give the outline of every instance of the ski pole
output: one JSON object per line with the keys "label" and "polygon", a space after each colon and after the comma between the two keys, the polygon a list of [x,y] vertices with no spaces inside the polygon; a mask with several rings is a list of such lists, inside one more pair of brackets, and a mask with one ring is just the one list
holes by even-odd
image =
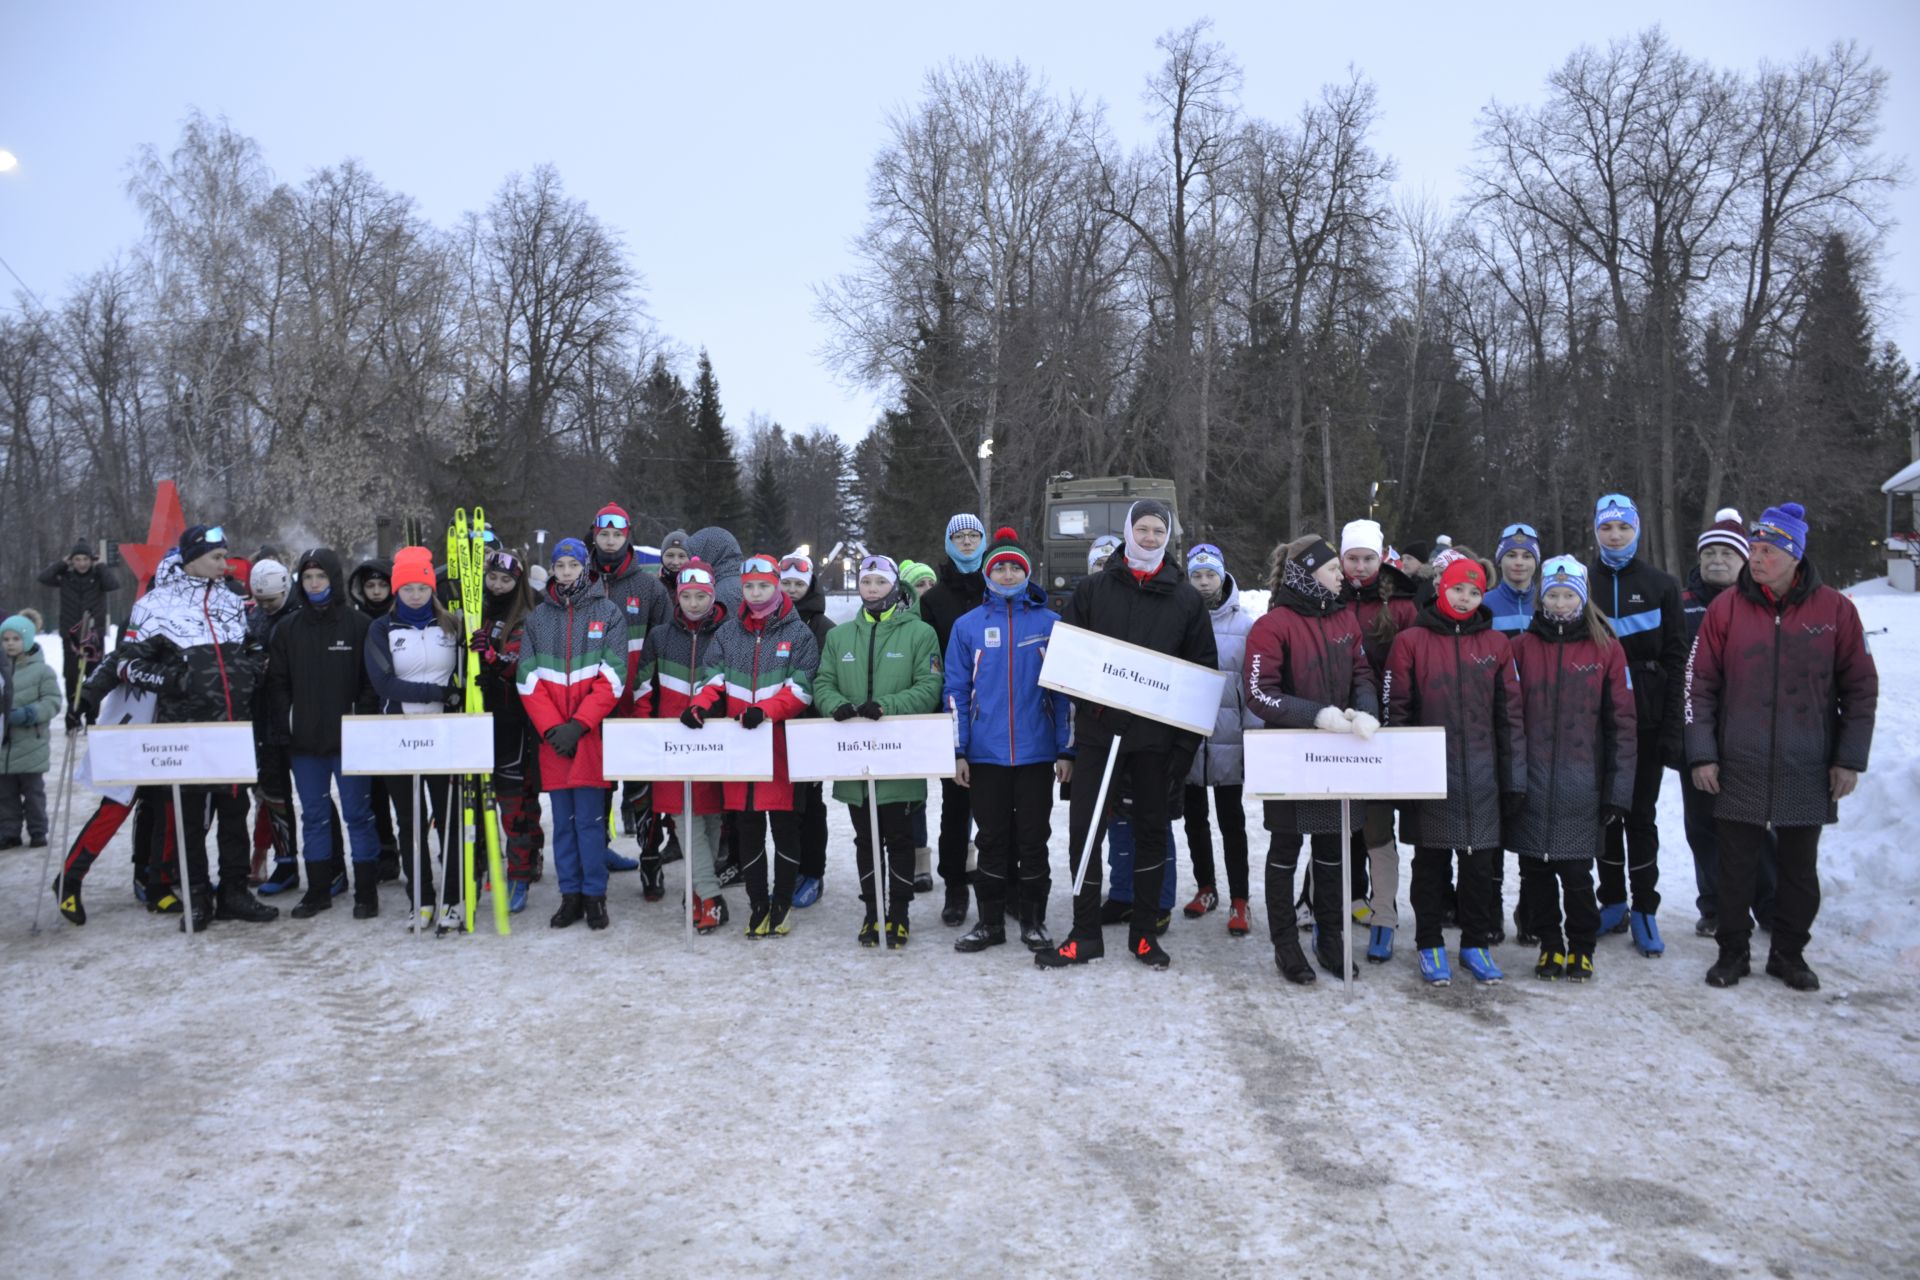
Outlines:
{"label": "ski pole", "polygon": [[185,842],[182,792],[179,784],[175,783],[170,787],[172,798],[172,822],[175,839],[175,865],[176,877],[184,912],[182,923],[190,951],[194,932],[193,923],[193,903]]}
{"label": "ski pole", "polygon": [[1352,911],[1347,899],[1351,884],[1351,799],[1343,798],[1339,801],[1341,809],[1341,830],[1340,899],[1342,903],[1342,975],[1343,993],[1350,1001],[1353,993],[1353,968],[1351,938]]}
{"label": "ski pole", "polygon": [[881,932],[884,939],[888,915],[887,906],[890,899],[890,873],[881,846],[876,783],[870,765],[865,770],[866,780],[870,842],[875,883],[874,890],[875,903]]}
{"label": "ski pole", "polygon": [[421,800],[422,780],[420,774],[411,775],[411,797],[412,825],[410,835],[412,872],[411,887],[412,914],[410,920],[410,931],[418,933],[421,904],[419,879],[421,871],[421,846],[424,841],[424,833],[421,827]]}
{"label": "ski pole", "polygon": [[694,842],[698,840],[693,813],[693,785],[691,779],[683,782],[683,813],[687,826],[688,842],[685,846],[686,915],[685,926],[685,944],[688,949],[692,949],[694,934],[694,865],[695,861]]}
{"label": "ski pole", "polygon": [[[78,734],[69,733],[66,738],[65,754],[62,765],[59,798],[60,818],[57,837],[49,842],[38,883],[46,883],[45,869],[50,862],[56,848],[63,851],[62,864],[55,887],[56,902],[65,902],[64,886],[67,862],[64,852],[70,831],[72,788],[78,745],[75,737],[84,742],[84,724]],[[38,918],[41,909],[40,896],[36,893],[30,931],[34,935],[38,934]]]}
{"label": "ski pole", "polygon": [[1085,881],[1097,838],[1101,831],[1106,800],[1119,750],[1119,740],[1117,736],[1110,745],[1081,855],[1081,861],[1075,873],[1073,885],[1073,897],[1077,899]]}

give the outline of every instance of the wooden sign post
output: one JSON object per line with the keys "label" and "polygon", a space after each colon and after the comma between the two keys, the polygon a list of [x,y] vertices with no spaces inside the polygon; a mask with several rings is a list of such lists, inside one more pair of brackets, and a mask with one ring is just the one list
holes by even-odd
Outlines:
{"label": "wooden sign post", "polygon": [[182,923],[191,947],[193,907],[184,828],[181,788],[186,785],[257,784],[258,774],[251,723],[175,723],[93,727],[88,736],[90,773],[95,786],[168,786],[171,791],[177,874],[184,914]]}
{"label": "wooden sign post", "polygon": [[[1315,730],[1249,730],[1243,735],[1245,794],[1249,799],[1302,801],[1339,800],[1341,810],[1341,878],[1343,902],[1350,879],[1351,802],[1355,799],[1388,800],[1446,799],[1446,730],[1440,727],[1379,728],[1370,739]],[[1351,911],[1342,909],[1343,984],[1351,997]]]}
{"label": "wooden sign post", "polygon": [[884,930],[890,896],[890,863],[880,843],[877,792],[877,781],[952,777],[955,773],[955,732],[951,712],[893,716],[874,721],[856,717],[846,721],[807,719],[787,722],[789,775],[792,782],[864,779],[867,790],[869,831],[875,879],[875,907]]}
{"label": "wooden sign post", "polygon": [[656,783],[679,781],[683,786],[683,812],[687,820],[686,840],[685,943],[691,949],[694,936],[693,850],[694,782],[771,781],[774,775],[772,726],[747,729],[730,719],[713,719],[696,731],[673,719],[609,719],[602,722],[603,774],[610,780],[650,780]]}
{"label": "wooden sign post", "polygon": [[[1038,684],[1080,700],[1109,706],[1210,738],[1229,674],[1060,622],[1051,631]],[[1089,825],[1071,890],[1076,898],[1082,889],[1095,843],[1102,830],[1101,818],[1118,754],[1117,743],[1108,752],[1096,796],[1093,821]]]}
{"label": "wooden sign post", "polygon": [[[423,776],[490,774],[494,766],[492,715],[452,713],[357,716],[341,717],[342,774],[349,776],[406,776],[410,777],[412,825],[412,913],[409,930],[418,933],[423,903],[419,900],[421,861],[420,847],[424,842],[421,795]],[[443,841],[441,875],[437,878],[433,920],[440,920],[449,870],[451,839]],[[510,932],[505,914],[496,907],[497,931],[503,936]],[[490,812],[482,820],[497,824],[498,814]],[[503,895],[506,886],[495,885],[492,892]],[[449,796],[448,824],[451,828],[452,800]]]}

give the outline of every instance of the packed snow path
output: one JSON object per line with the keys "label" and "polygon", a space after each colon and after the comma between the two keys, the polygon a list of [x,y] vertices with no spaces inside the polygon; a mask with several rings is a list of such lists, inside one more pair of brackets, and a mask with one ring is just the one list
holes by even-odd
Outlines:
{"label": "packed snow path", "polygon": [[[608,933],[546,928],[557,894],[550,872],[510,937],[408,937],[400,885],[386,886],[378,921],[354,922],[347,899],[315,920],[223,924],[191,943],[131,899],[124,832],[88,878],[89,925],[77,930],[55,917],[35,849],[0,853],[0,955],[13,995],[0,1019],[0,1255],[19,1276],[561,1274],[892,1274],[1862,1276],[1906,1273],[1920,1246],[1920,1179],[1906,1155],[1920,1146],[1920,856],[1920,599],[1861,592],[1884,687],[1873,768],[1821,850],[1828,897],[1809,954],[1825,990],[1800,996],[1758,972],[1731,992],[1703,985],[1713,943],[1692,936],[1692,875],[1674,782],[1662,804],[1665,959],[1639,959],[1623,936],[1603,939],[1590,987],[1535,982],[1530,948],[1498,947],[1507,984],[1422,989],[1405,929],[1393,964],[1367,966],[1350,1004],[1328,975],[1304,991],[1279,980],[1265,938],[1257,806],[1249,806],[1255,853],[1255,938],[1230,941],[1222,911],[1170,931],[1171,971],[1149,973],[1119,953],[1083,972],[1040,973],[1017,943],[974,957],[954,953],[935,898],[917,904],[907,953],[861,951],[846,811],[836,808],[827,894],[784,940],[748,943],[738,890],[733,925],[683,949],[676,862],[665,903],[643,904],[633,874],[613,878]],[[1053,928],[1065,933],[1065,805],[1055,814]]]}

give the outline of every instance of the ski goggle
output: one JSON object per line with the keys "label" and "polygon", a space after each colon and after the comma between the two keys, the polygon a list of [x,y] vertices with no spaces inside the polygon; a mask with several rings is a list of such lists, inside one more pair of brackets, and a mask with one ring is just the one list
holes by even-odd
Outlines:
{"label": "ski goggle", "polygon": [[524,572],[524,565],[517,557],[506,551],[495,551],[489,553],[486,560],[486,568],[488,572],[496,571],[517,576]]}
{"label": "ski goggle", "polygon": [[595,527],[599,529],[612,529],[623,531],[629,529],[629,521],[627,517],[621,515],[609,513],[596,516]]}
{"label": "ski goggle", "polygon": [[1524,522],[1516,522],[1503,529],[1500,536],[1502,540],[1518,535],[1533,539],[1537,541],[1539,537],[1537,530],[1529,524]]}
{"label": "ski goggle", "polygon": [[681,571],[677,579],[677,590],[683,591],[689,587],[699,587],[711,593],[714,581],[712,574],[704,568],[688,568]]}
{"label": "ski goggle", "polygon": [[813,564],[810,558],[802,556],[788,556],[780,562],[779,571],[781,579],[805,582],[810,582],[813,576]]}
{"label": "ski goggle", "polygon": [[756,576],[775,578],[779,575],[779,566],[769,557],[756,555],[748,558],[741,563],[741,577]]}
{"label": "ski goggle", "polygon": [[497,545],[499,540],[495,532],[491,529],[487,529],[482,531],[480,535],[484,545],[488,547],[493,547]]}

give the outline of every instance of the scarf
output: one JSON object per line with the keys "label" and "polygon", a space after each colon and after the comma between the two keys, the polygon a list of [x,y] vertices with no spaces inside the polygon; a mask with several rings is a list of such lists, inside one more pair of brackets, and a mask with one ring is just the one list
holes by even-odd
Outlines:
{"label": "scarf", "polygon": [[983,537],[972,556],[963,556],[958,551],[950,535],[945,538],[945,549],[950,559],[963,574],[970,574],[980,570],[988,548],[986,541]]}
{"label": "scarf", "polygon": [[783,603],[788,603],[784,593],[776,589],[775,593],[767,601],[757,604],[743,598],[746,614],[751,618],[762,623],[778,611]]}
{"label": "scarf", "polygon": [[1025,595],[1030,580],[1024,579],[1015,585],[1009,586],[1003,585],[990,577],[985,580],[987,588],[995,595],[1006,600],[1015,600]]}
{"label": "scarf", "polygon": [[394,608],[394,615],[403,625],[416,629],[423,629],[435,622],[435,612],[431,600],[417,607],[407,605],[396,597]]}
{"label": "scarf", "polygon": [[1288,559],[1283,567],[1283,585],[1290,591],[1323,610],[1329,610],[1339,601],[1338,593],[1330,590],[1320,583],[1313,574],[1297,561]]}

